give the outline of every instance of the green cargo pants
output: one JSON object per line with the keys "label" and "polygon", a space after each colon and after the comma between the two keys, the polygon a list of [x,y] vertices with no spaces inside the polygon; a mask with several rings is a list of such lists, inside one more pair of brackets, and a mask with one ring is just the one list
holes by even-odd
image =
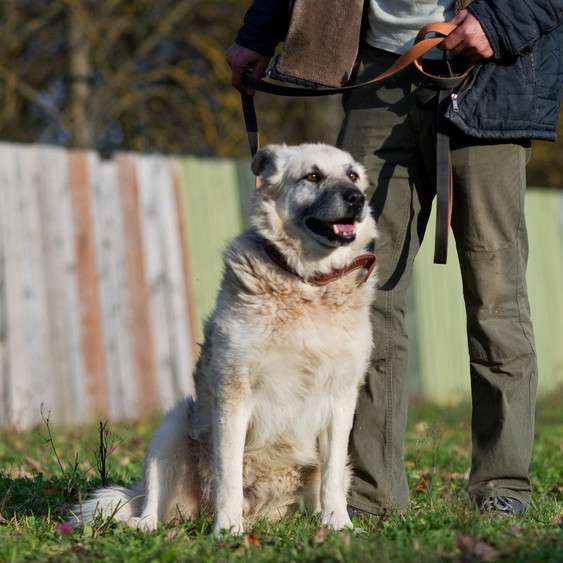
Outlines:
{"label": "green cargo pants", "polygon": [[[528,503],[531,489],[528,475],[533,441],[537,373],[534,342],[525,279],[528,249],[524,215],[525,169],[530,150],[522,143],[485,144],[452,131],[452,155],[454,182],[454,201],[452,223],[460,264],[466,310],[472,396],[472,460],[468,491],[474,496],[507,495]],[[385,509],[406,510],[408,503],[408,490],[403,457],[403,446],[407,414],[407,336],[405,324],[406,293],[411,277],[413,261],[423,238],[434,194],[435,107],[430,89],[421,84],[414,70],[407,70],[379,86],[361,89],[344,96],[345,117],[338,144],[366,166],[372,182],[371,203],[380,234],[377,245],[379,286],[372,310],[374,348],[369,371],[359,397],[350,446],[354,475],[348,504],[376,515]],[[393,54],[366,46],[363,50],[357,80],[363,81],[380,73],[396,59]]]}

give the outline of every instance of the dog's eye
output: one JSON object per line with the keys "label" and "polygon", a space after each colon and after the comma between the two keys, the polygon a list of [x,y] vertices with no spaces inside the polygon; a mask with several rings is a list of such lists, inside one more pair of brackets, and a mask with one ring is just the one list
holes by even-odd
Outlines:
{"label": "dog's eye", "polygon": [[353,182],[357,182],[359,178],[359,175],[355,172],[354,171],[350,171],[348,174],[349,179]]}
{"label": "dog's eye", "polygon": [[310,173],[306,176],[305,177],[306,180],[313,183],[318,183],[321,181],[321,177],[320,174],[316,173],[312,172],[314,173]]}

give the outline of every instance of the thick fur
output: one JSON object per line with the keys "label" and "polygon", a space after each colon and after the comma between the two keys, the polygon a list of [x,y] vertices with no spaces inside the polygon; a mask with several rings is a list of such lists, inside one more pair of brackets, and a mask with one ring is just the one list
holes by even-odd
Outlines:
{"label": "thick fur", "polygon": [[[364,192],[368,183],[363,168],[346,153],[325,145],[302,145],[297,147],[269,146],[260,151],[253,162],[253,171],[261,177],[262,187],[256,192],[252,216],[253,227],[231,242],[224,254],[224,274],[215,309],[206,324],[204,344],[195,371],[196,397],[183,400],[164,417],[149,446],[142,481],[130,489],[106,488],[72,510],[78,523],[90,520],[98,513],[147,530],[175,518],[194,518],[207,509],[215,513],[215,533],[225,529],[240,534],[244,522],[259,517],[275,520],[296,509],[303,498],[307,509],[321,512],[322,523],[337,529],[352,526],[345,506],[348,486],[347,445],[359,386],[366,370],[371,346],[369,311],[375,284],[373,276],[364,284],[358,284],[366,272],[354,272],[322,288],[310,285],[276,265],[263,250],[264,238],[276,245],[293,269],[306,279],[347,265],[364,252],[377,234],[367,203],[362,205],[355,224],[356,239],[348,245],[327,241],[307,228],[305,217],[313,212],[322,219],[337,219],[341,204],[337,192],[351,187]],[[320,181],[311,181],[310,171],[316,171]]]}

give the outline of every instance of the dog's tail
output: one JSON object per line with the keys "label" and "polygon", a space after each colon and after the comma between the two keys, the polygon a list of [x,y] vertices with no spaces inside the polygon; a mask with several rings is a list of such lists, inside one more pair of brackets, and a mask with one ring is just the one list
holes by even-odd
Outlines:
{"label": "dog's tail", "polygon": [[138,482],[129,488],[115,486],[99,489],[88,499],[73,506],[69,514],[71,523],[76,526],[90,522],[99,516],[103,518],[113,518],[119,521],[126,522],[132,517],[140,515],[142,508],[144,494],[142,482]]}

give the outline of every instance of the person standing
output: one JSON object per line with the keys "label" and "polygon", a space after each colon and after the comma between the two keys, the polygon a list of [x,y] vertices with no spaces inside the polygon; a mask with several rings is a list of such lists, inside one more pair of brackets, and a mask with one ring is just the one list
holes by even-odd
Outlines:
{"label": "person standing", "polygon": [[[524,209],[527,164],[531,138],[554,140],[563,78],[563,0],[510,1],[506,0],[367,0],[364,31],[353,82],[363,82],[383,72],[412,45],[419,29],[427,23],[449,20],[459,27],[441,44],[449,53],[478,63],[472,75],[451,100],[443,121],[450,138],[454,197],[452,224],[459,258],[466,311],[472,397],[472,457],[468,492],[482,512],[522,515],[531,500],[529,469],[533,445],[537,371],[536,354],[525,278],[528,248]],[[406,294],[415,257],[423,239],[435,190],[435,93],[411,67],[380,84],[352,91],[343,96],[345,118],[336,144],[365,165],[372,180],[371,205],[380,233],[378,244],[379,287],[372,308],[374,348],[365,383],[360,393],[349,445],[354,472],[348,506],[353,514],[380,514],[387,510],[406,511],[409,502],[403,450],[408,406],[407,369]],[[244,24],[227,53],[234,87],[243,91],[242,75],[247,72],[258,78],[263,76],[277,44],[284,39],[290,22],[289,1],[255,0],[245,15]],[[428,62],[437,74],[445,63],[438,60]]]}

